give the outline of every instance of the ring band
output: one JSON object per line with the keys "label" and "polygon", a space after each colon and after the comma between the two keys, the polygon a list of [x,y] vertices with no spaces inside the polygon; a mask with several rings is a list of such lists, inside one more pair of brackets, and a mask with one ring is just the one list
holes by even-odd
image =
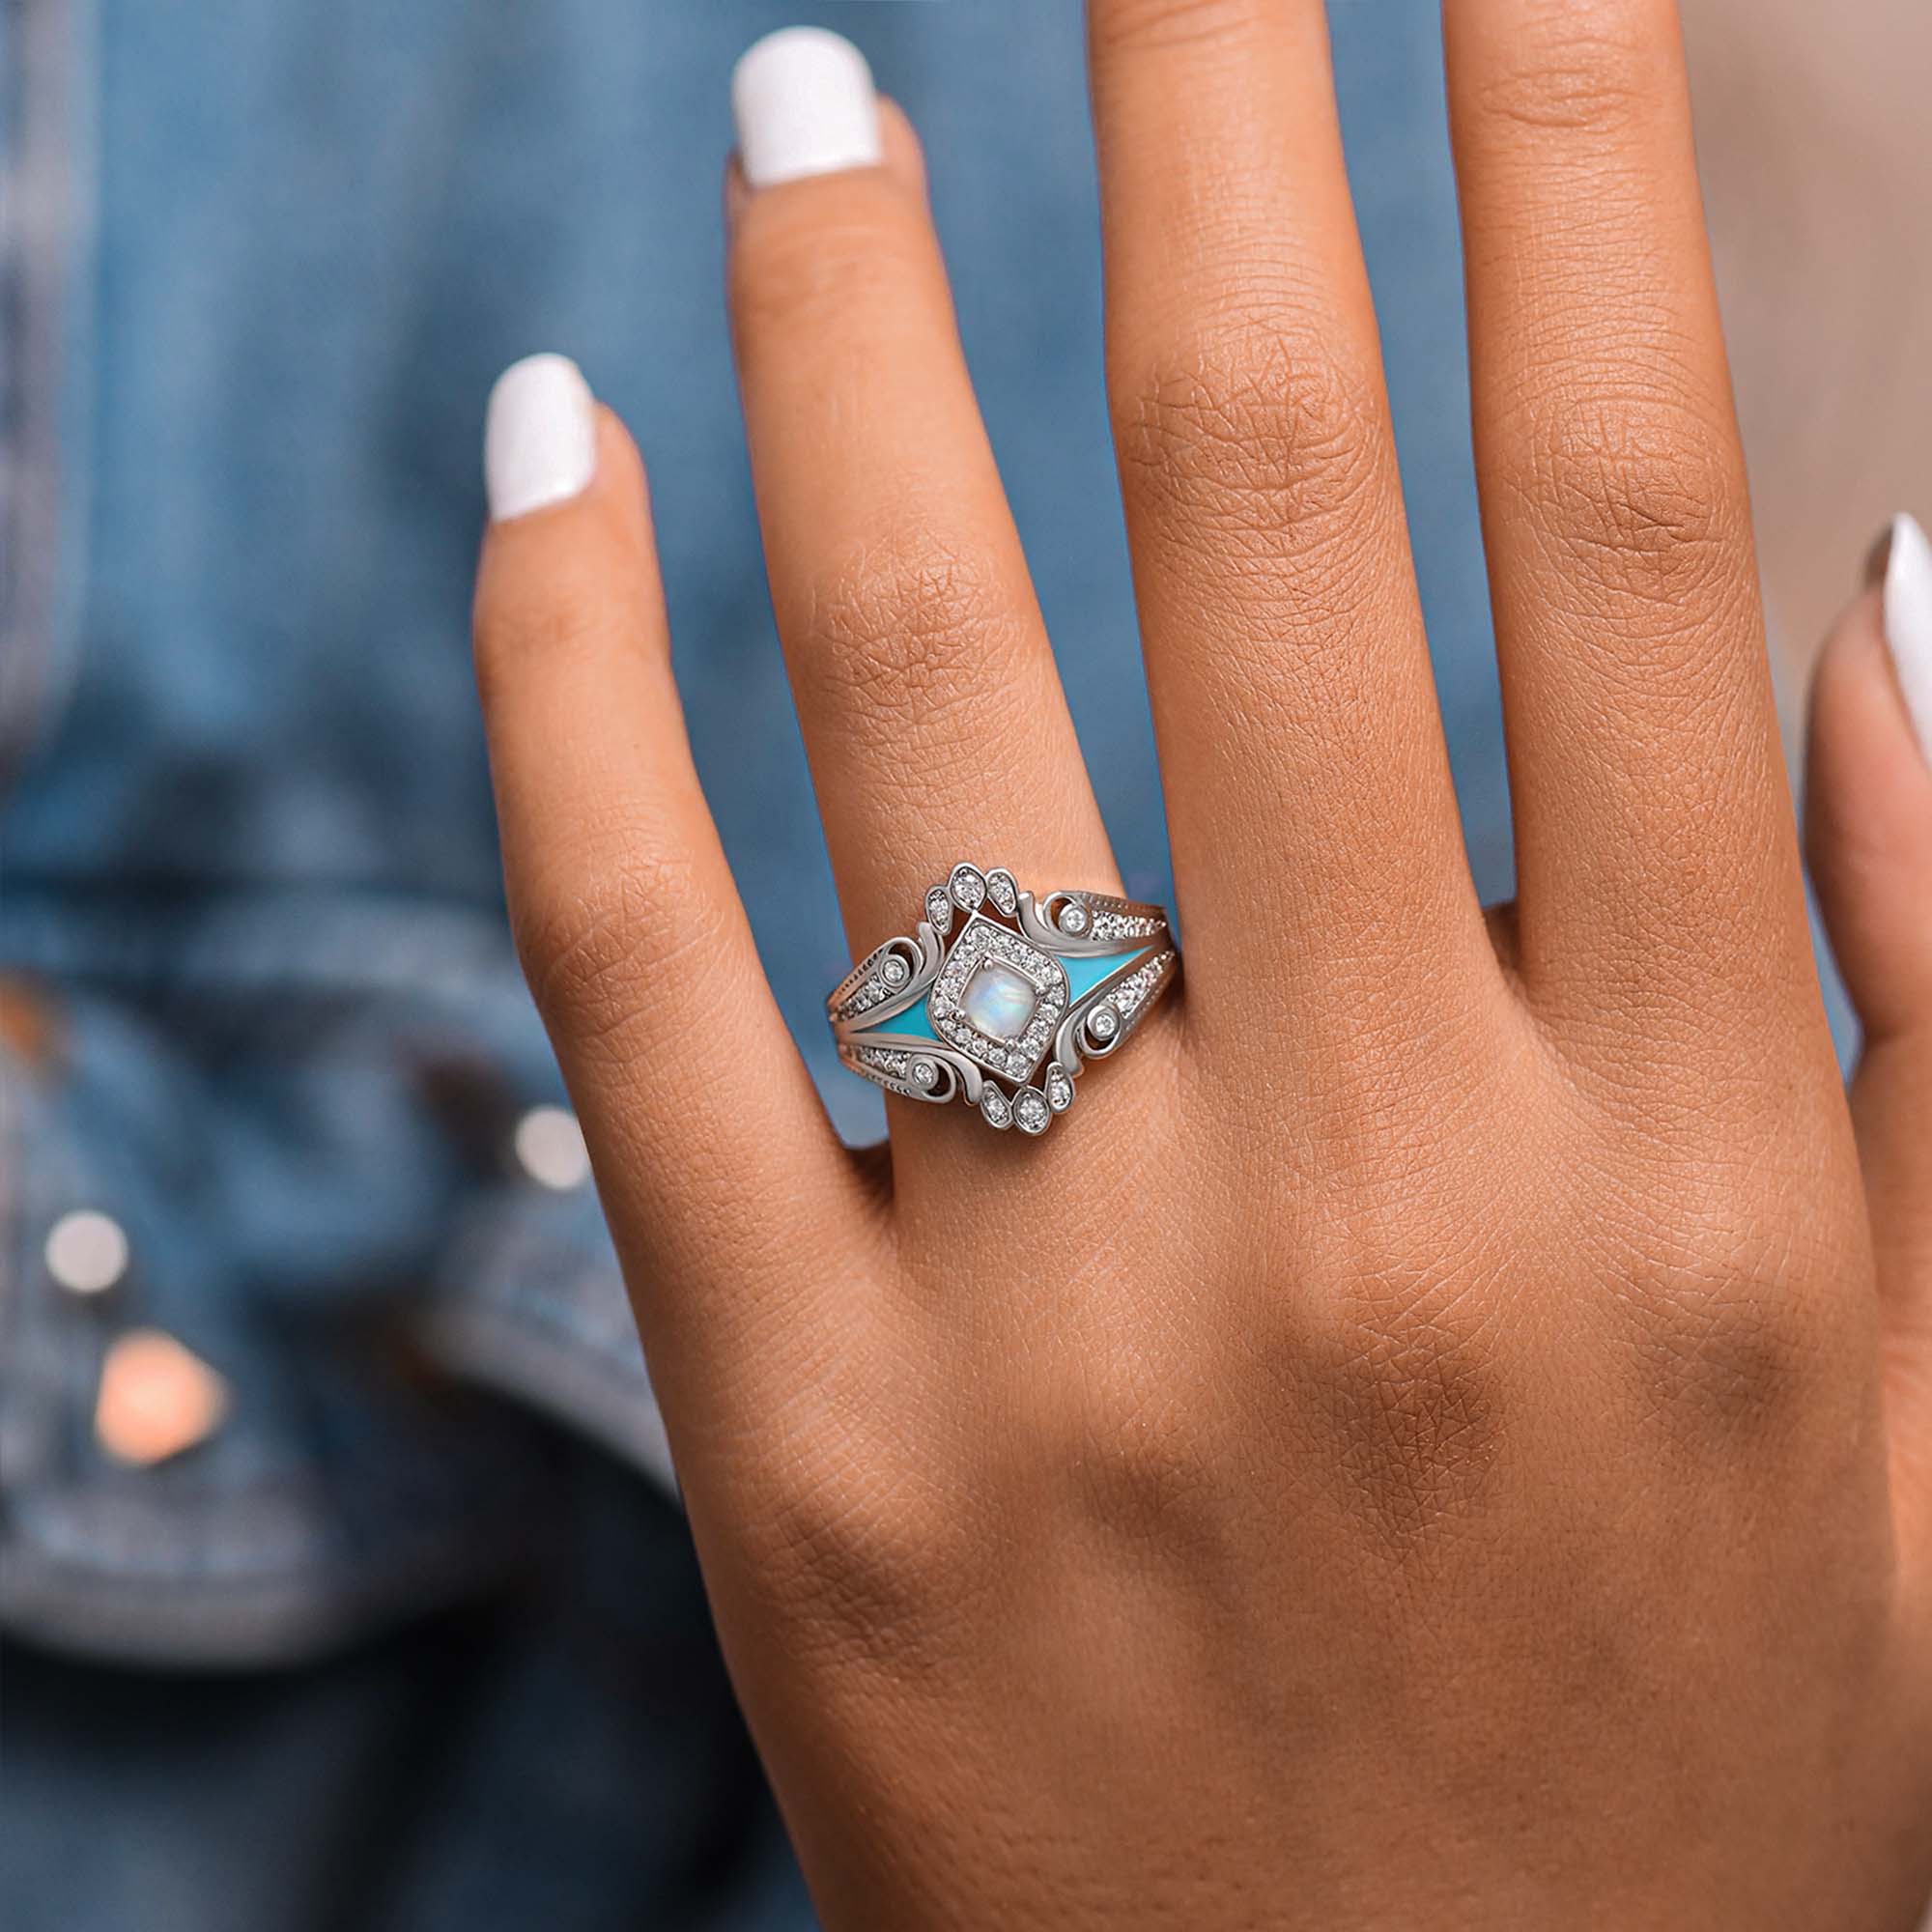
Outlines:
{"label": "ring band", "polygon": [[1082,891],[1059,891],[1040,901],[1018,887],[1010,871],[961,864],[926,893],[915,934],[887,941],[859,963],[828,999],[828,1015],[842,1064],[895,1094],[939,1104],[958,1098],[978,1108],[990,1126],[1039,1135],[1070,1105],[1084,1063],[1115,1052],[1179,977],[1180,961],[1167,915],[1157,906]]}

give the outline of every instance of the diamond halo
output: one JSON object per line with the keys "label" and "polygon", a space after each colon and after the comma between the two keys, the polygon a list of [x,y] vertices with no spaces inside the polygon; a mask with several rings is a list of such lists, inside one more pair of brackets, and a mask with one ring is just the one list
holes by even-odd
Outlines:
{"label": "diamond halo", "polygon": [[960,863],[924,894],[918,933],[878,947],[828,999],[828,1012],[843,1065],[899,1095],[935,1104],[959,1099],[973,1106],[993,1129],[1037,1138],[1071,1105],[1084,1062],[1112,1054],[1179,979],[1179,960],[1163,909],[1086,891],[1060,891],[1036,900],[1007,868]]}

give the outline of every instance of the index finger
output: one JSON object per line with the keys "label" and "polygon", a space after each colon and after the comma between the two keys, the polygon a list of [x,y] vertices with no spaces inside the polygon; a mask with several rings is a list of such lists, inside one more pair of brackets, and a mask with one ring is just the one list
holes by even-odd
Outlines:
{"label": "index finger", "polygon": [[815,1349],[851,1300],[852,1273],[812,1266],[813,1256],[850,1256],[864,1234],[865,1187],[833,1131],[772,997],[692,761],[676,696],[641,465],[616,417],[595,408],[575,367],[554,356],[531,358],[504,375],[491,402],[490,465],[494,516],[478,571],[475,645],[512,917],[521,954],[581,1118],[662,1403],[677,1435],[679,1414],[729,1412],[730,1387],[775,1373],[776,1345],[745,1346],[747,1324],[768,1318],[771,1293],[781,1286],[787,1322]]}

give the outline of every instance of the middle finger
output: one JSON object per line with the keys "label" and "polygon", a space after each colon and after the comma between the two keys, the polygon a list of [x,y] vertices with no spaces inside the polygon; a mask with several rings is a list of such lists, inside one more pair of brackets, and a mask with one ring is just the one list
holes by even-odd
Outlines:
{"label": "middle finger", "polygon": [[[730,262],[734,336],[773,599],[816,783],[847,929],[856,953],[911,928],[925,892],[958,861],[1007,867],[1040,895],[1061,888],[1117,889],[1113,861],[963,358],[913,134],[895,110],[879,116],[862,57],[847,43],[820,30],[787,29],[747,54],[736,81],[743,162]],[[806,167],[794,148],[771,161],[767,141],[805,101],[820,128],[847,124],[855,145]]]}
{"label": "middle finger", "polygon": [[1465,862],[1409,553],[1373,307],[1346,177],[1321,0],[1091,0],[1090,22],[1107,258],[1109,377],[1180,905],[1191,945],[1189,1028],[1252,1043],[1259,1024],[1293,1055],[1359,1027],[1358,991],[1372,985],[1384,1011],[1433,1012],[1446,975],[1494,975]]}

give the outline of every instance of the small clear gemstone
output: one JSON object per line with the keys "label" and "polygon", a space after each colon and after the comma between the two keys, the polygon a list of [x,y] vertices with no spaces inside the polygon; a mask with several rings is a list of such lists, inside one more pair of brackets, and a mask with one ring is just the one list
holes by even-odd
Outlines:
{"label": "small clear gemstone", "polygon": [[1039,995],[1033,983],[1015,968],[991,956],[983,958],[964,988],[958,1004],[967,1020],[984,1036],[1003,1040],[1016,1039],[1024,1034],[1034,1017]]}
{"label": "small clear gemstone", "polygon": [[1066,904],[1060,913],[1059,922],[1062,930],[1070,935],[1078,936],[1086,932],[1089,924],[1089,916],[1087,908],[1076,900]]}
{"label": "small clear gemstone", "polygon": [[1013,1116],[1011,1107],[1001,1089],[989,1082],[982,1089],[980,1109],[987,1122],[996,1128],[1004,1129],[1011,1126]]}
{"label": "small clear gemstone", "polygon": [[1011,874],[1002,867],[985,874],[985,884],[987,895],[1001,913],[1009,917],[1015,913],[1017,904],[1017,885]]}
{"label": "small clear gemstone", "polygon": [[949,890],[954,903],[967,912],[975,911],[986,897],[986,882],[977,867],[962,863],[954,868],[949,880]]}
{"label": "small clear gemstone", "polygon": [[927,919],[942,936],[950,930],[953,916],[953,906],[946,887],[936,886],[928,892],[924,904]]}
{"label": "small clear gemstone", "polygon": [[929,1089],[936,1083],[938,1071],[936,1065],[930,1060],[923,1057],[914,1059],[911,1063],[909,1072],[912,1083],[922,1089]]}
{"label": "small clear gemstone", "polygon": [[1013,1103],[1014,1118],[1024,1132],[1037,1135],[1043,1132],[1050,1123],[1052,1112],[1044,1094],[1030,1087],[1024,1089],[1017,1094]]}
{"label": "small clear gemstone", "polygon": [[1072,1082],[1061,1066],[1056,1064],[1048,1067],[1043,1083],[1045,1099],[1054,1112],[1064,1112],[1071,1104],[1074,1094]]}
{"label": "small clear gemstone", "polygon": [[1111,1007],[1103,1006],[1096,1009],[1089,1018],[1088,1029],[1093,1037],[1103,1042],[1112,1039],[1118,1032],[1120,1023],[1118,1014]]}
{"label": "small clear gemstone", "polygon": [[885,960],[880,968],[881,976],[887,986],[895,988],[903,987],[910,976],[910,969],[906,961],[897,954],[891,954]]}

